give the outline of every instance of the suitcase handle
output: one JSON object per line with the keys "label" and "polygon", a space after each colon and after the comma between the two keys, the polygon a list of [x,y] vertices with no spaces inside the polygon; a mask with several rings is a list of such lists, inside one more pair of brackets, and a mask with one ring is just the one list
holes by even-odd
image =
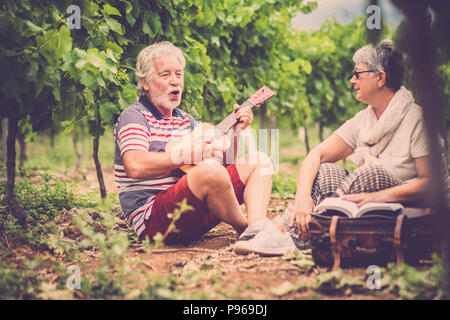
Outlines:
{"label": "suitcase handle", "polygon": [[336,234],[339,217],[340,216],[333,216],[331,220],[329,231],[330,236],[330,240],[333,257],[334,262],[333,266],[332,271],[339,269],[341,261],[341,248],[339,243],[337,240]]}
{"label": "suitcase handle", "polygon": [[315,226],[320,234],[323,234],[323,228],[320,223],[315,220],[311,220],[309,223],[310,226],[311,224]]}
{"label": "suitcase handle", "polygon": [[351,248],[354,251],[358,253],[365,254],[374,254],[377,252],[378,248],[367,248],[359,246],[358,243],[359,242],[355,236],[354,238],[349,241],[348,244]]}
{"label": "suitcase handle", "polygon": [[404,262],[404,258],[402,248],[401,238],[402,236],[402,228],[405,216],[405,214],[402,214],[398,216],[395,227],[394,234],[394,245],[396,252],[396,260],[397,265],[398,265]]}
{"label": "suitcase handle", "polygon": [[365,248],[357,246],[353,248],[355,249],[354,250],[359,253],[368,254],[375,254],[377,252],[377,248]]}

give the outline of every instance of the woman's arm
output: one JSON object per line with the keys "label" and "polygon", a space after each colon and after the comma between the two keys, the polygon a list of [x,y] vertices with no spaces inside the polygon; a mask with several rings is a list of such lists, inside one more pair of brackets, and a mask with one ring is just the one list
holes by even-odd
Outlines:
{"label": "woman's arm", "polygon": [[294,203],[287,209],[292,211],[291,218],[291,224],[292,226],[295,222],[300,233],[308,231],[308,224],[310,219],[310,215],[315,205],[311,197],[312,185],[320,167],[321,163],[328,162],[336,162],[350,155],[354,150],[337,135],[333,134],[313,149],[307,156],[302,163],[298,176],[297,183],[297,189]]}
{"label": "woman's arm", "polygon": [[311,195],[312,185],[319,169],[321,163],[328,162],[334,163],[350,155],[354,150],[341,139],[338,135],[334,134],[328,138],[313,149],[307,156],[302,163],[298,176],[296,197],[302,198],[302,197]]}
{"label": "woman's arm", "polygon": [[430,183],[429,157],[421,157],[414,160],[418,178],[410,182],[375,192],[367,193],[350,194],[342,196],[343,199],[355,202],[359,206],[369,202],[405,202],[424,197]]}

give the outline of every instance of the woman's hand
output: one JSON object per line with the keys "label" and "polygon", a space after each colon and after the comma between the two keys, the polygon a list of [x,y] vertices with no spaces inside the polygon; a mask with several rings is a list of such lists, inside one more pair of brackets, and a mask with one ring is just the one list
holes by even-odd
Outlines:
{"label": "woman's hand", "polygon": [[236,104],[235,103],[234,108],[236,119],[240,122],[237,122],[234,126],[234,130],[238,132],[247,128],[252,122],[253,118],[253,114],[251,108],[246,108],[240,109],[240,105]]}
{"label": "woman's hand", "polygon": [[387,189],[375,192],[368,192],[353,194],[349,194],[343,195],[342,194],[341,199],[349,201],[354,202],[356,203],[358,207],[370,202],[389,202],[389,198],[387,193],[388,189]]}
{"label": "woman's hand", "polygon": [[290,222],[289,226],[293,226],[296,225],[299,233],[300,234],[309,232],[309,223],[311,220],[311,214],[315,205],[312,198],[310,196],[301,199],[297,199],[288,206],[287,210],[290,215]]}

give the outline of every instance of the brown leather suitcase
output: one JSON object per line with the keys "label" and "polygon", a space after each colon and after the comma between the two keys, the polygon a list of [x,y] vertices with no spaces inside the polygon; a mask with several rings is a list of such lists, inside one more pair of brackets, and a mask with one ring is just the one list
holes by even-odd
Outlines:
{"label": "brown leather suitcase", "polygon": [[309,226],[311,237],[312,256],[316,264],[320,266],[332,266],[333,271],[344,266],[365,267],[373,264],[382,266],[390,262],[416,264],[421,260],[430,259],[434,248],[434,244],[431,223],[432,215],[428,209],[404,208],[397,215],[373,214],[356,218],[350,218],[324,213],[318,215],[314,214]]}

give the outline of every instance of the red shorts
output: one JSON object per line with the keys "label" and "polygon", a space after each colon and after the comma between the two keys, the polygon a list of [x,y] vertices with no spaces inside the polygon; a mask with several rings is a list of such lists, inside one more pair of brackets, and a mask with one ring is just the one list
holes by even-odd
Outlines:
{"label": "red shorts", "polygon": [[[187,175],[184,175],[175,185],[157,194],[155,198],[149,220],[145,221],[145,229],[140,236],[140,239],[148,238],[151,239],[159,232],[165,234],[172,220],[166,215],[175,211],[178,207],[177,203],[186,198],[188,204],[194,208],[181,214],[181,217],[177,220],[175,224],[177,232],[172,232],[165,238],[164,243],[169,244],[184,244],[197,239],[221,222],[215,215],[211,213],[205,202],[198,199],[191,191],[188,186],[187,179]],[[241,205],[243,202],[243,194],[245,186],[241,180],[234,164],[226,168],[229,174],[237,200]]]}

